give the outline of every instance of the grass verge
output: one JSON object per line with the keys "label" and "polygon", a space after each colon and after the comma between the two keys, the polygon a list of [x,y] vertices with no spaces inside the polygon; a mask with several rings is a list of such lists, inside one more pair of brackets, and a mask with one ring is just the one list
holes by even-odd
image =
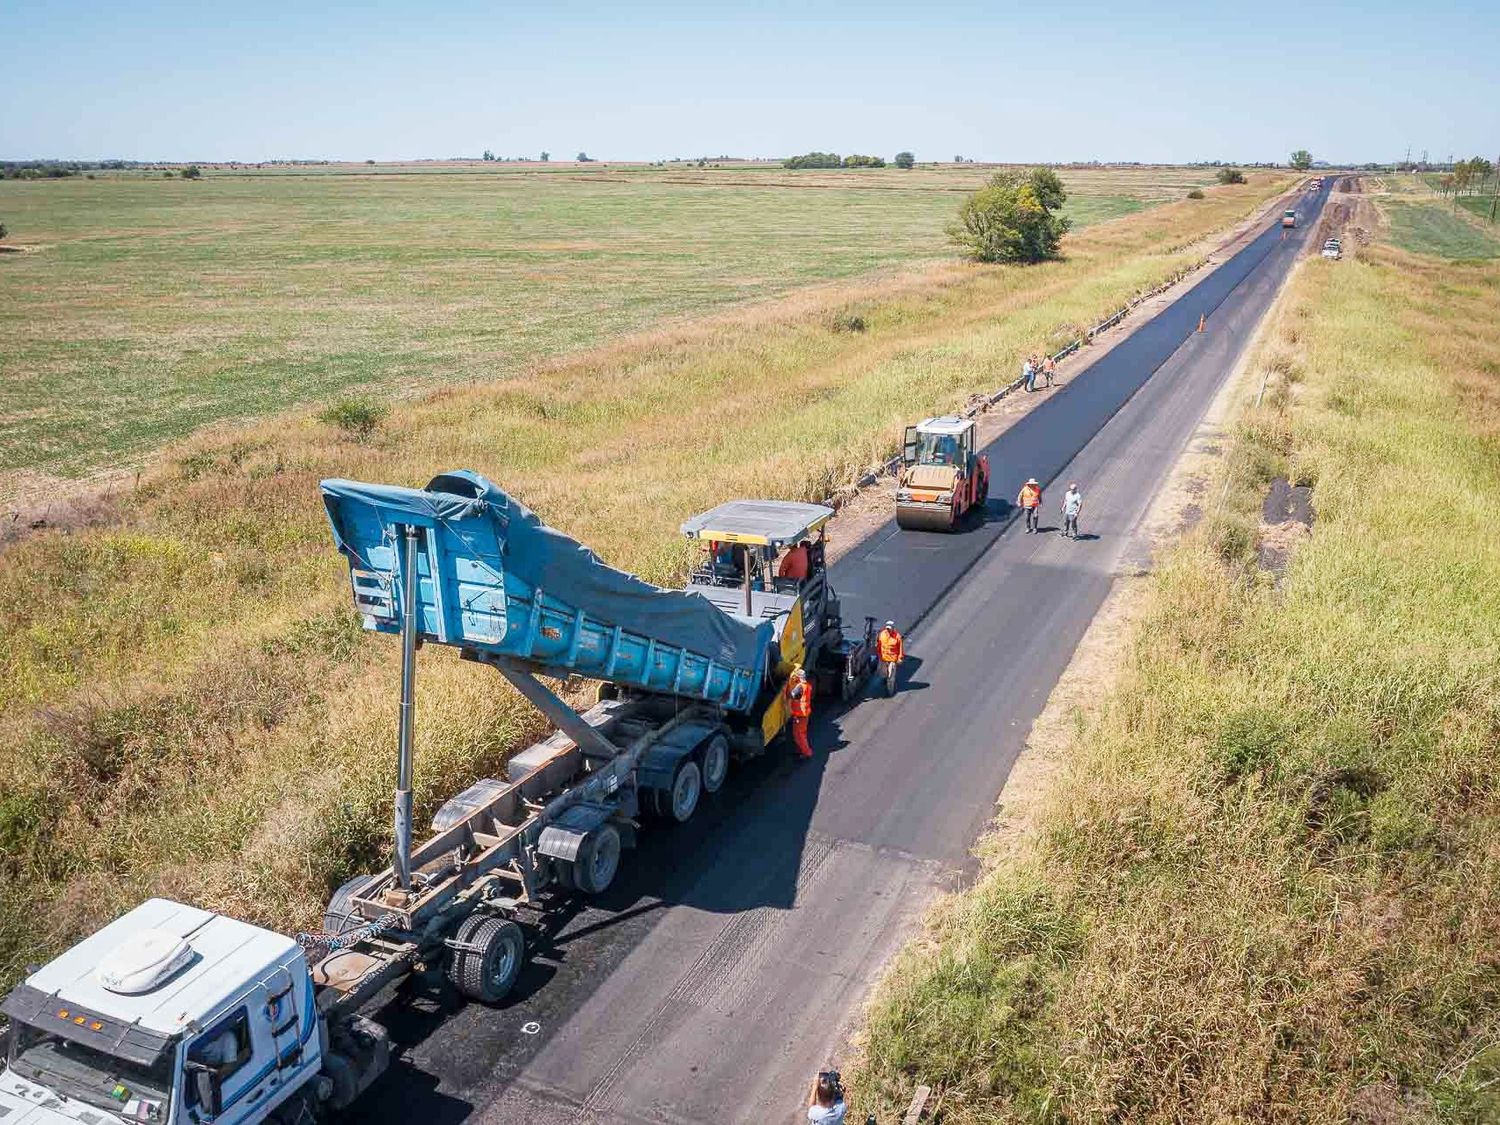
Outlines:
{"label": "grass verge", "polygon": [[[1225,462],[1227,500],[1162,561],[1116,691],[1079,732],[1022,851],[991,864],[977,886],[936,911],[924,936],[901,955],[873,1001],[857,1088],[865,1105],[895,1114],[919,1081],[938,1088],[936,1122],[1492,1122],[1500,1118],[1500,658],[1500,543],[1493,531],[1500,472],[1500,264],[1442,262],[1378,245],[1345,262],[1308,261],[1300,270],[1255,361],[1271,374],[1267,401],[1244,412]],[[1260,569],[1261,503],[1275,477],[1311,487],[1317,523],[1280,576]]]}
{"label": "grass verge", "polygon": [[[1021,357],[1063,324],[1085,324],[1185,265],[1183,246],[1244,216],[1279,186],[1265,179],[1200,201],[1168,205],[1070,236],[1065,260],[1034,268],[945,265],[875,282],[808,291],[768,305],[657,331],[510,379],[441,391],[382,413],[365,401],[315,417],[285,418],[178,448],[128,497],[83,526],[24,536],[0,560],[0,931],[0,977],[5,978],[148,893],[167,893],[282,928],[316,920],[329,887],[351,871],[380,866],[389,835],[396,646],[359,636],[316,492],[318,479],[333,475],[420,485],[438,471],[465,465],[487,473],[613,562],[659,582],[679,578],[688,555],[675,530],[684,516],[734,496],[821,497],[889,453],[903,423],[1011,379]],[[423,664],[417,746],[419,814],[500,764],[539,729],[535,715],[490,672],[434,651]],[[836,331],[834,312],[862,319],[863,332]]]}

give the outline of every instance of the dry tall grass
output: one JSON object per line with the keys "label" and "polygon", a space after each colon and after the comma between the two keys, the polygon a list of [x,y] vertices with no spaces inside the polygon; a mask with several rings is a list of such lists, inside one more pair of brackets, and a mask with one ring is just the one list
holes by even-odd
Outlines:
{"label": "dry tall grass", "polygon": [[[1257,362],[1272,371],[1267,402],[1244,413],[1228,463],[1228,502],[1165,560],[1118,692],[1079,736],[1042,817],[1032,853],[1003,862],[939,914],[886,982],[870,1017],[868,1065],[857,1080],[868,1100],[894,1110],[918,1080],[939,1086],[939,1122],[1496,1122],[1500,1116],[1500,538],[1494,530],[1500,483],[1500,266],[1449,264],[1376,246],[1345,262],[1307,262]],[[1274,476],[1313,487],[1316,524],[1279,581],[1258,566],[1261,501]]]}
{"label": "dry tall grass", "polygon": [[[1241,217],[1275,188],[1265,181],[1128,218],[1069,239],[1066,260],[1031,269],[943,266],[862,285],[826,287],[743,312],[661,330],[508,380],[440,393],[397,407],[377,432],[360,441],[310,417],[288,417],[180,448],[103,524],[24,537],[0,556],[0,976],[6,977],[148,892],[164,892],[281,927],[315,920],[329,885],[353,868],[377,866],[387,843],[392,772],[394,645],[359,636],[316,493],[319,478],[336,475],[420,485],[437,471],[465,465],[489,474],[611,560],[658,581],[678,577],[686,557],[675,530],[682,517],[732,496],[816,497],[890,452],[902,423],[1010,379],[1021,356],[1061,323],[1082,324],[1178,269],[1189,257],[1178,248]],[[426,809],[475,778],[496,771],[508,752],[539,731],[536,717],[491,673],[431,652],[419,683],[418,809]],[[863,333],[831,331],[831,312],[855,309],[865,322]]]}

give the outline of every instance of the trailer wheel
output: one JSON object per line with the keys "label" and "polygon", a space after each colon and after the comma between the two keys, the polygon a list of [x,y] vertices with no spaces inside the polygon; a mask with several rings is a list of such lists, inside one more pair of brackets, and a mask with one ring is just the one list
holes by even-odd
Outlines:
{"label": "trailer wheel", "polygon": [[453,950],[447,966],[447,976],[457,990],[469,999],[488,1004],[498,1003],[510,992],[521,969],[525,952],[524,934],[515,922],[498,916],[477,913],[464,920],[454,935],[455,941],[469,948]]}
{"label": "trailer wheel", "polygon": [[722,734],[715,734],[703,747],[700,752],[701,783],[704,792],[711,794],[716,793],[723,785],[728,773],[730,761],[730,750],[727,738]]}
{"label": "trailer wheel", "polygon": [[687,822],[696,811],[703,790],[701,769],[695,761],[688,759],[681,762],[674,777],[664,812],[669,819],[679,824]]}
{"label": "trailer wheel", "polygon": [[328,934],[339,935],[364,925],[366,920],[352,911],[351,901],[373,878],[367,875],[360,875],[348,880],[339,887],[331,897],[323,915],[323,931]]}
{"label": "trailer wheel", "polygon": [[618,871],[622,847],[619,831],[613,824],[606,823],[599,826],[585,837],[570,868],[569,876],[573,887],[584,894],[600,894],[609,887]]}

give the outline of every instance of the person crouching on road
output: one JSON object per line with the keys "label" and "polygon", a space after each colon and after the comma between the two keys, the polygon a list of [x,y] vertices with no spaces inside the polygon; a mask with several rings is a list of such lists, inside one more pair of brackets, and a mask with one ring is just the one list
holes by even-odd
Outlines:
{"label": "person crouching on road", "polygon": [[1021,489],[1016,502],[1018,507],[1022,508],[1025,513],[1027,533],[1035,533],[1038,529],[1040,508],[1042,501],[1042,491],[1041,487],[1035,478],[1030,478]]}
{"label": "person crouching on road", "polygon": [[813,1081],[807,1113],[807,1121],[816,1125],[842,1125],[846,1121],[847,1107],[842,1090],[840,1076],[836,1070],[820,1073]]}
{"label": "person crouching on road", "polygon": [[807,739],[813,700],[813,684],[802,667],[798,666],[789,678],[786,689],[789,706],[794,743],[800,758],[811,759],[814,755]]}
{"label": "person crouching on road", "polygon": [[878,635],[877,640],[878,651],[887,697],[895,694],[899,667],[904,658],[904,641],[901,633],[896,629],[894,621],[888,620]]}
{"label": "person crouching on road", "polygon": [[1070,482],[1068,489],[1063,498],[1061,509],[1063,521],[1063,536],[1074,539],[1078,539],[1078,521],[1083,502],[1083,498],[1077,482]]}

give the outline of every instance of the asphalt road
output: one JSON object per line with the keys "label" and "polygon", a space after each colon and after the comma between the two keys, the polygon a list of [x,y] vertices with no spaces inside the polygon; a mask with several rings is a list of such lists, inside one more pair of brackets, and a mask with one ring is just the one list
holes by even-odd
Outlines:
{"label": "asphalt road", "polygon": [[[591,902],[562,901],[508,1004],[499,1009],[408,1003],[381,1014],[401,1048],[401,1058],[353,1112],[358,1121],[440,1125],[592,1121],[625,1123],[795,1121],[809,1080],[843,1040],[878,969],[911,932],[929,898],[974,870],[969,849],[987,822],[1024,739],[1104,597],[1130,536],[1272,300],[1326,198],[1327,187],[1301,204],[1303,223],[1286,237],[1273,226],[1020,420],[988,448],[995,494],[983,523],[953,536],[898,531],[893,520],[832,568],[848,619],[893,617],[907,630],[909,655],[902,691],[893,699],[870,699],[815,721],[816,762],[800,765],[776,754],[741,768],[688,826],[646,834],[607,894]],[[1058,483],[1047,493],[1043,535],[1026,535],[1008,503],[1027,476]],[[1080,480],[1087,499],[1079,542],[1058,536],[1056,506],[1067,479]]]}

